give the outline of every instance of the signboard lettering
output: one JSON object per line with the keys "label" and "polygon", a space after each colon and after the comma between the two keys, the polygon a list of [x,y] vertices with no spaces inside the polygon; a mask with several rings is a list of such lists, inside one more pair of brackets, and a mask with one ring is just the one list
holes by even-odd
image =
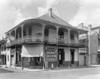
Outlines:
{"label": "signboard lettering", "polygon": [[46,46],[46,51],[45,55],[46,61],[57,61],[57,56],[56,47],[54,47],[48,46],[47,48]]}

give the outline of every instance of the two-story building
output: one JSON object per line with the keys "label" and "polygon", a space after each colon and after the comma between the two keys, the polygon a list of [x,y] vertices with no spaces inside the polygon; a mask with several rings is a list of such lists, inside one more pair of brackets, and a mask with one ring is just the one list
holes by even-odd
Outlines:
{"label": "two-story building", "polygon": [[82,43],[79,42],[79,34],[87,33],[88,32],[74,27],[60,18],[54,14],[52,13],[52,9],[50,9],[48,13],[39,17],[32,19],[28,19],[22,22],[13,28],[6,32],[6,34],[7,38],[11,41],[7,42],[6,48],[7,46],[7,60],[8,58],[7,62],[8,66],[14,65],[15,66],[19,66],[31,68],[49,68],[53,67],[56,68],[60,67],[77,66],[79,65],[79,48],[85,47],[86,45]]}
{"label": "two-story building", "polygon": [[[81,41],[87,44],[88,46],[88,48],[86,48],[88,49],[82,48],[86,50],[84,50],[85,54],[84,52],[85,55],[88,51],[88,56],[90,65],[95,65],[100,64],[100,26],[94,27],[91,26],[93,25],[90,25],[87,27],[84,26],[84,24],[80,24],[77,28],[83,29],[88,31],[88,35],[82,34],[84,35],[80,37],[80,41]],[[81,52],[83,51],[81,49],[80,52],[82,54]],[[81,58],[82,58],[82,57],[81,56]]]}
{"label": "two-story building", "polygon": [[0,65],[6,65],[6,41],[7,40],[4,39],[0,40]]}

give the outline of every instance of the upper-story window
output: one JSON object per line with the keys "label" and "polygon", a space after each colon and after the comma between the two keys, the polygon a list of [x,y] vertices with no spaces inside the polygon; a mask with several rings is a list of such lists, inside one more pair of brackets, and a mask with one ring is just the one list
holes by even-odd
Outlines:
{"label": "upper-story window", "polygon": [[56,27],[52,25],[46,25],[45,28],[44,34],[45,36],[49,36],[51,34],[55,35],[56,29]]}
{"label": "upper-story window", "polygon": [[59,38],[64,38],[64,34],[67,30],[64,29],[66,28],[61,28],[63,27],[59,28],[58,32],[59,36]]}
{"label": "upper-story window", "polygon": [[64,38],[64,32],[63,31],[59,33],[59,38]]}
{"label": "upper-story window", "polygon": [[24,26],[23,29],[23,36],[26,36],[26,26]]}
{"label": "upper-story window", "polygon": [[74,34],[71,34],[71,40],[74,40]]}
{"label": "upper-story window", "polygon": [[29,27],[28,30],[28,35],[32,35],[32,27]]}
{"label": "upper-story window", "polygon": [[26,32],[27,31],[23,30],[23,36],[26,36]]}
{"label": "upper-story window", "polygon": [[70,33],[70,39],[72,40],[76,40],[76,42],[78,38],[78,34],[77,30],[71,30]]}

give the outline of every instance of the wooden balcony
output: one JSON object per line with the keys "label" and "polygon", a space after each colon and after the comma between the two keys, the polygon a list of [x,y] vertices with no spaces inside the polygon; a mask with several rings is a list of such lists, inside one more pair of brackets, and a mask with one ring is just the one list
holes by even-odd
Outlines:
{"label": "wooden balcony", "polygon": [[7,47],[17,45],[17,44],[20,45],[24,43],[42,43],[43,41],[43,37],[37,37],[29,36],[25,36],[21,38],[19,38],[14,40],[9,43],[6,44]]}
{"label": "wooden balcony", "polygon": [[34,36],[36,37],[30,36],[24,36],[24,37],[14,40],[9,43],[6,44],[7,48],[8,47],[16,45],[20,45],[24,43],[41,43],[45,42],[49,44],[56,44],[65,46],[69,47],[67,46],[74,47],[86,47],[87,45],[87,44],[79,42],[74,41],[76,40],[71,40],[71,41],[66,43],[66,40],[63,38],[58,38],[58,40],[55,36],[55,38],[46,36],[45,35],[43,39],[43,37],[38,37]]}
{"label": "wooden balcony", "polygon": [[65,42],[64,38],[58,38],[58,43],[60,44],[64,44]]}
{"label": "wooden balcony", "polygon": [[87,53],[88,49],[87,51],[87,48],[80,48],[79,51],[80,53],[84,53],[82,52]]}
{"label": "wooden balcony", "polygon": [[57,44],[57,40],[58,41],[56,37],[55,38],[47,36],[44,36],[44,41],[47,43],[53,44]]}
{"label": "wooden balcony", "polygon": [[80,48],[89,46],[88,45],[88,44],[77,41],[73,40],[70,41],[70,46],[73,47],[79,47]]}

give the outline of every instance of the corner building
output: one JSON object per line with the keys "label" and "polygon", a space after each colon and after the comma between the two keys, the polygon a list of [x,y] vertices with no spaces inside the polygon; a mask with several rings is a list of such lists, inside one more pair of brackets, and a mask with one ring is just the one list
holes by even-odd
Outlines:
{"label": "corner building", "polygon": [[6,61],[8,62],[7,66],[17,66],[29,68],[48,68],[46,69],[51,68],[68,67],[79,66],[79,48],[84,47],[85,47],[85,45],[79,42],[79,34],[87,33],[87,31],[81,30],[74,27],[60,18],[51,12],[53,11],[51,10],[46,14],[44,15],[34,19],[28,19],[22,22],[15,27],[11,29],[7,32],[6,31],[6,35],[9,41],[8,41],[6,45],[7,49],[8,56],[7,56],[9,60]]}

